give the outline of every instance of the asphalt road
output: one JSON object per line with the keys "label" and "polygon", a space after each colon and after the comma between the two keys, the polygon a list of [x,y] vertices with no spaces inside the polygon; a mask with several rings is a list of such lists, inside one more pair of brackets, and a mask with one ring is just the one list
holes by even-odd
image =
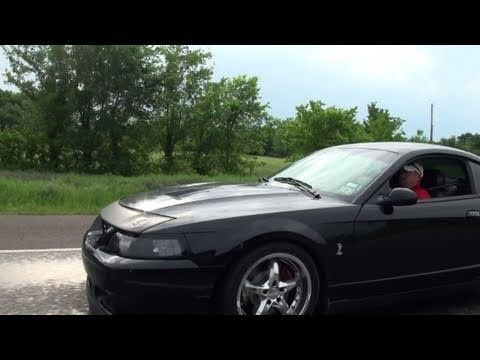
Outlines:
{"label": "asphalt road", "polygon": [[5,315],[66,315],[87,314],[88,308],[85,296],[85,274],[81,260],[81,254],[79,250],[68,250],[64,251],[26,252],[4,253],[0,252],[0,314]]}
{"label": "asphalt road", "polygon": [[[94,219],[94,216],[0,216],[0,315],[12,314],[17,315],[53,314],[66,315],[87,314],[88,310],[85,295],[85,274],[81,260],[80,248],[82,236]],[[420,301],[413,299],[401,304],[378,308],[369,308],[353,312],[359,314],[402,314],[422,315],[453,314],[480,315],[480,294],[466,293],[463,294],[425,298]]]}
{"label": "asphalt road", "polygon": [[43,216],[27,215],[4,215],[0,217],[0,250],[13,249],[36,249],[59,248],[80,248],[82,236],[92,223],[96,216],[90,216],[78,215],[69,216],[47,215]]}
{"label": "asphalt road", "polygon": [[48,315],[53,314],[64,315],[87,314],[88,308],[85,296],[85,274],[81,260],[80,246],[83,235],[96,216],[51,216],[9,215],[0,217],[0,315]]}

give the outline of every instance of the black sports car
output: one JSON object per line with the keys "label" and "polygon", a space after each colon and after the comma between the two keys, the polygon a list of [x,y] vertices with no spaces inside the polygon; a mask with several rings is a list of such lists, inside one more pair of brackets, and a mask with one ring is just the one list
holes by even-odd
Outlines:
{"label": "black sports car", "polygon": [[[463,151],[437,145],[404,143],[363,143],[332,147],[315,152],[277,173],[254,184],[228,184],[206,183],[162,188],[156,191],[123,198],[103,209],[84,237],[82,249],[84,265],[87,273],[87,292],[91,314],[137,313],[177,313],[208,312],[228,314],[310,314],[332,310],[343,303],[476,281],[480,274],[480,157]],[[421,167],[421,186],[431,197],[419,200],[415,191],[401,186],[400,176],[402,169],[417,169]]]}

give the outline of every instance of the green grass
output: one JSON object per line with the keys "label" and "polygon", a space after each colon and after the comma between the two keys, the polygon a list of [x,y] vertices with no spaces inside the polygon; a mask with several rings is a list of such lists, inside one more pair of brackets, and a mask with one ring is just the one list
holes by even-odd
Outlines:
{"label": "green grass", "polygon": [[257,178],[260,176],[268,176],[279,170],[280,170],[288,166],[291,163],[287,159],[283,158],[278,158],[263,156],[255,156],[256,160],[258,161],[260,165],[254,169],[253,173]]}
{"label": "green grass", "polygon": [[105,206],[123,196],[150,190],[169,185],[214,181],[230,183],[235,182],[249,182],[256,181],[259,176],[267,176],[279,169],[289,164],[283,159],[264,157],[257,157],[262,164],[255,168],[251,176],[220,175],[212,177],[189,174],[164,175],[164,174],[133,177],[126,177],[114,175],[96,175],[44,173],[29,171],[0,171],[0,214],[96,214]]}

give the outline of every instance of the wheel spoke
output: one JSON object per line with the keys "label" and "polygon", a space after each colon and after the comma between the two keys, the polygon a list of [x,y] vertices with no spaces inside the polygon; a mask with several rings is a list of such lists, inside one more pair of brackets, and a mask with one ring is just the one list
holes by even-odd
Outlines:
{"label": "wheel spoke", "polygon": [[273,261],[273,262],[270,268],[268,282],[268,286],[271,287],[278,285],[279,281],[279,265],[277,261]]}
{"label": "wheel spoke", "polygon": [[286,300],[282,297],[279,297],[281,298],[276,300],[278,301],[275,301],[273,306],[277,309],[279,310],[279,311],[282,315],[286,315],[290,314],[290,308]]}
{"label": "wheel spoke", "polygon": [[261,296],[264,295],[263,292],[264,290],[268,290],[268,287],[264,285],[260,286],[252,284],[252,283],[247,280],[246,281],[244,287],[245,290],[247,291]]}
{"label": "wheel spoke", "polygon": [[297,286],[297,281],[293,279],[285,282],[279,282],[278,288],[283,292],[286,293],[288,292]]}
{"label": "wheel spoke", "polygon": [[265,299],[260,302],[259,307],[258,307],[256,312],[255,315],[263,315],[268,312],[268,309],[269,311],[271,304],[270,306],[267,302],[267,299]]}

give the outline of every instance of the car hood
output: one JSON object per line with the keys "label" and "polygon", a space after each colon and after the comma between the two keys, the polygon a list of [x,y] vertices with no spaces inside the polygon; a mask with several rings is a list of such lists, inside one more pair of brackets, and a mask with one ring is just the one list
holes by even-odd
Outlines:
{"label": "car hood", "polygon": [[230,184],[206,183],[166,187],[158,190],[125,197],[111,204],[102,210],[101,215],[104,220],[112,225],[127,231],[142,232],[161,224],[162,228],[187,224],[199,223],[222,219],[267,214],[277,214],[289,212],[325,208],[331,208],[352,205],[339,200],[328,197],[317,199],[292,186],[275,182],[275,184],[269,183],[243,184]]}
{"label": "car hood", "polygon": [[149,212],[161,215],[167,215],[180,207],[189,206],[201,206],[211,203],[226,202],[233,203],[237,201],[252,200],[262,198],[268,198],[289,195],[307,197],[296,189],[288,185],[273,186],[269,186],[265,183],[261,184],[235,184],[201,183],[196,184],[166,187],[155,191],[147,192],[125,197],[119,200],[119,204],[131,209]]}

